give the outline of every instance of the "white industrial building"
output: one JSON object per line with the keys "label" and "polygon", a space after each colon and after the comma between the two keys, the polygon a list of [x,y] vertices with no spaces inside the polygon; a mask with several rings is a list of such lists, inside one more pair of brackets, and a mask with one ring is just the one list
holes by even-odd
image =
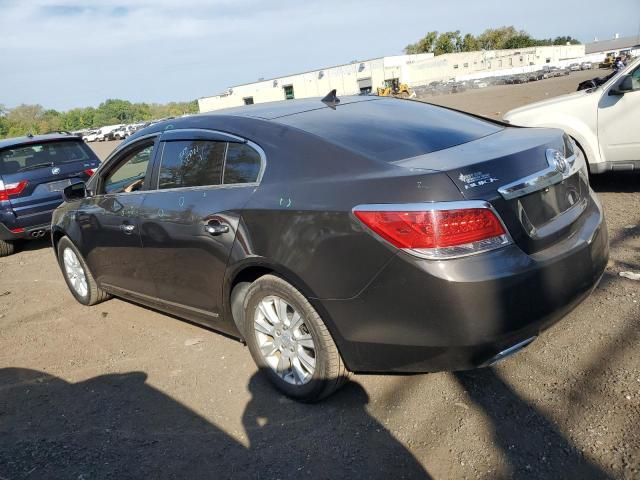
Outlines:
{"label": "white industrial building", "polygon": [[432,53],[423,54],[390,56],[347,64],[235,86],[218,95],[198,99],[200,112],[206,112],[230,107],[288,99],[325,96],[331,89],[336,89],[338,96],[375,91],[379,87],[383,87],[394,79],[413,87],[427,84],[433,81],[480,77],[520,68],[560,64],[566,61],[585,57],[585,45],[531,47],[523,49],[467,52],[440,55],[436,57]]}
{"label": "white industrial building", "polygon": [[622,53],[628,53],[635,56],[640,54],[640,34],[634,36],[620,37],[617,33],[613,39],[599,40],[595,40],[592,42],[585,45],[587,55],[588,54],[608,54],[619,55]]}

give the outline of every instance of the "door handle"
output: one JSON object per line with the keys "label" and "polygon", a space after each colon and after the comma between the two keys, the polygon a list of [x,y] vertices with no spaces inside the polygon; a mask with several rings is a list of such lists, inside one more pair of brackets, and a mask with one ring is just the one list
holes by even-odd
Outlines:
{"label": "door handle", "polygon": [[211,221],[205,225],[205,231],[211,235],[216,236],[225,233],[229,232],[229,225],[223,224],[216,220]]}
{"label": "door handle", "polygon": [[129,224],[122,224],[121,226],[121,230],[126,234],[131,234],[135,229],[135,225]]}

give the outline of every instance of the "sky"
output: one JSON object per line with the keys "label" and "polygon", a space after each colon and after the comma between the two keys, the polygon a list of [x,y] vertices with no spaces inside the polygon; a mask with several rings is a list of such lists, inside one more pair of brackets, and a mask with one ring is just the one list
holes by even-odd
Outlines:
{"label": "sky", "polygon": [[0,104],[10,107],[25,103],[63,110],[76,107],[95,106],[109,97],[148,102],[186,101],[219,93],[234,85],[360,60],[402,53],[403,48],[433,30],[479,34],[487,28],[509,25],[525,30],[538,39],[570,34],[583,42],[611,38],[617,33],[623,36],[640,34],[640,0],[616,0],[614,7],[604,9],[596,0],[538,0],[534,1],[474,0],[438,1],[425,0],[394,2],[387,0],[350,1],[346,0],[213,0],[209,1],[181,0],[94,1],[84,0],[0,0]]}

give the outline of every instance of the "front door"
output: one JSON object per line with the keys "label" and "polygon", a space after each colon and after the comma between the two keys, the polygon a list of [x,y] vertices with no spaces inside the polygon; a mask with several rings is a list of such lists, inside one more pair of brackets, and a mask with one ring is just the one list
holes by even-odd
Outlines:
{"label": "front door", "polygon": [[640,138],[638,134],[640,122],[640,65],[631,73],[633,90],[627,92],[623,95],[609,95],[609,91],[617,86],[617,82],[603,93],[599,103],[598,114],[598,139],[602,152],[608,162],[640,161]]}
{"label": "front door", "polygon": [[[146,261],[150,266],[156,281],[158,298],[181,315],[216,326],[221,326],[222,290],[226,267],[240,221],[241,211],[255,189],[261,166],[261,155],[247,144],[203,139],[193,140],[183,139],[161,141],[161,156],[155,178],[157,189],[146,194],[142,209],[140,228]],[[172,132],[173,138],[185,137]]]}
{"label": "front door", "polygon": [[150,140],[137,145],[110,161],[111,167],[100,172],[100,177],[95,184],[97,190],[95,194],[85,199],[77,213],[78,223],[81,227],[81,243],[79,247],[97,281],[102,285],[150,296],[155,295],[155,283],[143,261],[139,219],[140,211],[144,198],[144,190],[154,148],[154,141]]}

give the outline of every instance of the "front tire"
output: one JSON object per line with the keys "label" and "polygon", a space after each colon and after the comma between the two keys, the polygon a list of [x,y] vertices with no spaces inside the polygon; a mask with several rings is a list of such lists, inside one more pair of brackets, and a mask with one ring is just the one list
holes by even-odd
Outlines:
{"label": "front tire", "polygon": [[57,249],[60,268],[67,284],[71,292],[78,302],[84,305],[89,306],[100,303],[111,297],[108,294],[98,287],[94,278],[88,268],[84,259],[73,243],[65,236],[60,239]]}
{"label": "front tire", "polygon": [[348,372],[328,329],[318,314],[305,297],[296,289],[281,278],[271,275],[265,275],[254,282],[248,289],[244,303],[244,336],[254,361],[275,387],[286,395],[302,402],[315,402],[328,396],[341,387],[348,378]]}
{"label": "front tire", "polygon": [[0,240],[0,257],[3,257],[11,255],[15,252],[15,246],[14,242],[10,241],[8,241]]}

